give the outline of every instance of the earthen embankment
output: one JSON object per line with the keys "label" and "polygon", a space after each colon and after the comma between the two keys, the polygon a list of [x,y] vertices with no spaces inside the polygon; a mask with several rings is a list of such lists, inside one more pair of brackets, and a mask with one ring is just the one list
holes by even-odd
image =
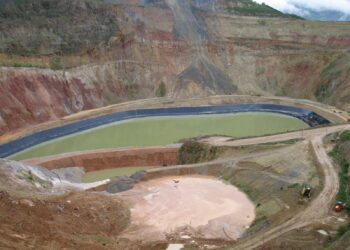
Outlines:
{"label": "earthen embankment", "polygon": [[160,166],[175,165],[177,162],[177,152],[181,144],[174,144],[176,145],[148,147],[130,147],[110,149],[95,150],[76,152],[62,154],[45,157],[29,159],[24,161],[25,163],[38,165],[50,169],[57,169],[75,166],[83,166],[87,172],[91,171],[123,167],[150,166]]}

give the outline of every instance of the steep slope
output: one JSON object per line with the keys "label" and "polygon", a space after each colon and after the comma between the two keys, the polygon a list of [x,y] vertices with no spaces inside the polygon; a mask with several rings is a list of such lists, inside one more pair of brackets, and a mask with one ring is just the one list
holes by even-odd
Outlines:
{"label": "steep slope", "polygon": [[11,54],[26,55],[24,56],[33,55],[60,54],[73,53],[105,47],[112,36],[118,28],[115,9],[112,5],[108,8],[92,1],[73,0],[75,1],[65,0],[56,1],[48,0],[17,0],[13,1],[3,0],[0,3],[0,29],[2,34],[0,46],[0,52]]}
{"label": "steep slope", "polygon": [[110,249],[127,249],[127,246],[119,246],[116,239],[130,223],[130,214],[129,207],[119,198],[86,192],[81,188],[74,188],[72,183],[63,180],[54,172],[38,166],[0,159],[0,216],[1,220],[0,229],[0,249],[28,249],[32,248],[45,249],[73,249],[78,247],[85,249],[100,249],[107,244]]}
{"label": "steep slope", "polygon": [[[172,97],[198,97],[216,94],[230,94],[234,93],[272,95],[283,95],[322,101],[350,110],[349,64],[346,59],[349,55],[347,49],[350,44],[350,23],[330,23],[298,20],[291,16],[267,14],[252,16],[257,7],[249,1],[203,0],[131,0],[109,0],[104,2],[87,0],[58,1],[48,0],[12,1],[2,0],[0,16],[0,64],[4,66],[0,68],[0,134],[80,111],[132,99],[155,97],[160,85],[163,89],[162,93]],[[237,7],[252,11],[238,13]],[[12,13],[16,8],[19,12]]]}

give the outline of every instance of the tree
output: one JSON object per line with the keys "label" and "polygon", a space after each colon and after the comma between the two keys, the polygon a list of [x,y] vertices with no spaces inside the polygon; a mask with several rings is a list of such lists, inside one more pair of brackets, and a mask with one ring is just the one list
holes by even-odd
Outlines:
{"label": "tree", "polygon": [[159,85],[156,91],[156,96],[159,97],[164,97],[166,94],[166,87],[163,81],[159,84]]}

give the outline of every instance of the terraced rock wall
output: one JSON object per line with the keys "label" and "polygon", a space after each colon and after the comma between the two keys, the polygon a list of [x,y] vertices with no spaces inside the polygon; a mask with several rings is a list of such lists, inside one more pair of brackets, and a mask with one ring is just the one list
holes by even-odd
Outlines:
{"label": "terraced rock wall", "polygon": [[[175,1],[171,0],[149,1],[131,1],[111,0],[99,3],[88,3],[82,0],[74,0],[73,6],[78,12],[67,12],[70,16],[62,20],[55,15],[68,6],[63,4],[37,12],[33,12],[31,18],[24,18],[18,15],[5,17],[0,35],[0,65],[6,66],[0,68],[0,134],[62,117],[80,111],[134,99],[155,97],[160,84],[164,83],[166,96],[175,98],[200,97],[216,94],[247,94],[278,95],[312,99],[336,105],[344,109],[350,110],[349,73],[350,66],[347,49],[350,44],[350,31],[348,23],[320,22],[271,17],[238,16],[228,12],[226,2],[222,0],[208,1]],[[71,21],[78,13],[94,17],[88,22],[82,22],[78,19],[80,26],[73,25]],[[80,43],[74,43],[76,34],[83,30],[94,35],[94,40],[84,36]],[[48,39],[41,44],[34,42],[39,38],[47,35]],[[32,35],[22,41],[21,36],[23,30]],[[70,51],[64,45],[73,46]],[[96,32],[95,26],[102,27]],[[61,25],[55,26],[55,21]]]}

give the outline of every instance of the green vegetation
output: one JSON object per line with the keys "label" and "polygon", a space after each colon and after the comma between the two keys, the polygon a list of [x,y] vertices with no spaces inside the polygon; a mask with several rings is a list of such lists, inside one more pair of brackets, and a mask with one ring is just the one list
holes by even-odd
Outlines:
{"label": "green vegetation", "polygon": [[292,145],[297,143],[303,140],[304,139],[292,139],[288,140],[275,142],[270,142],[258,144],[261,145],[277,145],[281,144]]}
{"label": "green vegetation", "polygon": [[[343,154],[339,151],[339,144],[337,144],[334,148],[329,154],[340,167],[341,168],[341,172],[339,174],[339,181],[340,185],[339,190],[337,197],[338,200],[346,203],[350,202],[350,180],[348,175],[349,165],[348,161],[344,158]],[[350,212],[350,207],[348,204],[346,210]]]}
{"label": "green vegetation", "polygon": [[245,185],[241,183],[236,183],[238,182],[231,181],[231,184],[235,186],[243,192],[252,200],[254,200],[253,191],[253,190],[249,185]]}
{"label": "green vegetation", "polygon": [[159,97],[164,97],[166,94],[166,87],[164,82],[162,81],[159,85],[156,91],[156,96]]}
{"label": "green vegetation", "polygon": [[48,67],[48,65],[40,64],[24,63],[20,63],[16,62],[12,64],[3,64],[0,66],[13,67],[22,67],[33,68],[50,69],[55,70],[68,69],[73,67],[64,66],[59,62],[58,64],[56,61],[56,63],[52,60],[53,64],[52,62]]}
{"label": "green vegetation", "polygon": [[26,181],[31,184],[35,186],[40,185],[42,187],[47,187],[48,185],[48,183],[42,180],[38,177],[33,174],[32,171],[28,170],[29,171],[25,170],[20,172],[22,173],[16,177],[18,177],[18,178]]}
{"label": "green vegetation", "polygon": [[[256,16],[277,17],[282,17],[294,19],[303,19],[302,17],[292,14],[285,14],[263,3],[261,4],[254,2],[256,1],[248,0],[239,0],[241,1],[233,0],[226,0],[227,8],[228,11],[234,14],[249,16]],[[258,23],[261,25],[265,25],[264,21],[262,21]]]}
{"label": "green vegetation", "polygon": [[321,75],[323,75],[327,74],[334,69],[335,66],[337,65],[338,59],[337,59],[333,61],[321,72]]}
{"label": "green vegetation", "polygon": [[345,225],[339,226],[339,227],[337,231],[337,235],[340,237],[344,235],[347,231],[348,230],[350,229],[350,222],[346,227]]}
{"label": "green vegetation", "polygon": [[[221,175],[217,175],[217,178],[221,179],[227,182],[228,182],[236,187],[246,194],[252,201],[255,201],[255,199],[257,197],[253,196],[253,194],[254,190],[248,185],[241,183],[231,179],[232,177],[225,176]],[[260,204],[256,205],[259,206],[260,206]]]}
{"label": "green vegetation", "polygon": [[298,188],[299,189],[303,187],[303,185],[299,183],[296,183],[289,185],[288,188]]}
{"label": "green vegetation", "polygon": [[42,65],[31,64],[27,63],[13,63],[13,65],[5,65],[5,66],[20,67],[28,67],[43,68],[50,68]]}
{"label": "green vegetation", "polygon": [[194,141],[191,141],[191,140],[184,143],[179,150],[178,155],[178,164],[190,164],[210,161],[215,159],[219,157],[219,155],[225,151],[227,149],[224,147],[220,147],[212,146]]}
{"label": "green vegetation", "polygon": [[349,141],[350,139],[350,132],[349,130],[345,130],[347,131],[342,131],[344,132],[340,133],[339,137],[341,141]]}
{"label": "green vegetation", "polygon": [[260,224],[266,221],[268,219],[265,215],[263,216],[262,216],[258,218],[256,218],[250,226],[250,228],[251,228]]}
{"label": "green vegetation", "polygon": [[265,73],[265,68],[261,67],[257,67],[256,70],[256,74],[257,76],[261,75]]}
{"label": "green vegetation", "polygon": [[35,157],[75,151],[117,147],[130,146],[139,146],[164,145],[178,142],[181,139],[214,134],[241,137],[253,136],[283,132],[307,128],[307,124],[293,117],[278,114],[258,112],[259,113],[247,112],[248,113],[213,115],[200,115],[188,116],[139,118],[111,124],[68,136],[33,147],[10,158],[18,160]]}
{"label": "green vegetation", "polygon": [[[346,143],[350,142],[350,131],[343,131],[338,135],[337,143],[333,149],[329,154],[340,167],[341,171],[339,173],[339,190],[337,196],[337,200],[345,203],[346,205],[345,209],[349,215],[350,213],[350,177],[348,173],[349,171],[349,163],[346,158],[346,157],[340,148]],[[350,223],[346,226],[339,226],[337,234],[335,237],[330,237],[324,244],[325,247],[329,247],[333,245],[337,241],[341,239],[346,233],[350,232]]]}
{"label": "green vegetation", "polygon": [[338,165],[340,166],[343,173],[347,174],[349,169],[349,162],[347,160],[339,150],[339,144],[337,144],[333,149],[330,153],[329,151],[329,156],[333,157],[333,158]]}
{"label": "green vegetation", "polygon": [[53,57],[51,60],[50,65],[52,69],[62,69],[63,67],[61,64],[61,58],[57,57]]}
{"label": "green vegetation", "polygon": [[349,177],[347,176],[342,172],[340,173],[339,174],[339,185],[340,183],[339,191],[337,197],[338,200],[343,202],[346,203],[349,201],[350,201],[349,192]]}
{"label": "green vegetation", "polygon": [[[58,55],[78,53],[85,51],[91,51],[100,46],[106,45],[111,37],[114,36],[118,29],[117,18],[116,13],[110,10],[108,3],[98,3],[104,1],[94,0],[15,0],[9,1],[0,1],[0,52],[5,54],[27,56],[52,55],[56,54]],[[56,67],[58,62],[53,62],[53,67]]]}
{"label": "green vegetation", "polygon": [[337,230],[337,234],[334,236],[329,236],[327,240],[323,243],[323,245],[325,248],[329,248],[333,246],[338,242],[340,242],[345,236],[346,238],[349,231],[350,233],[350,223],[346,224],[348,225],[343,225],[339,226]]}
{"label": "green vegetation", "polygon": [[266,21],[264,20],[260,20],[259,19],[258,24],[264,26],[266,25]]}

